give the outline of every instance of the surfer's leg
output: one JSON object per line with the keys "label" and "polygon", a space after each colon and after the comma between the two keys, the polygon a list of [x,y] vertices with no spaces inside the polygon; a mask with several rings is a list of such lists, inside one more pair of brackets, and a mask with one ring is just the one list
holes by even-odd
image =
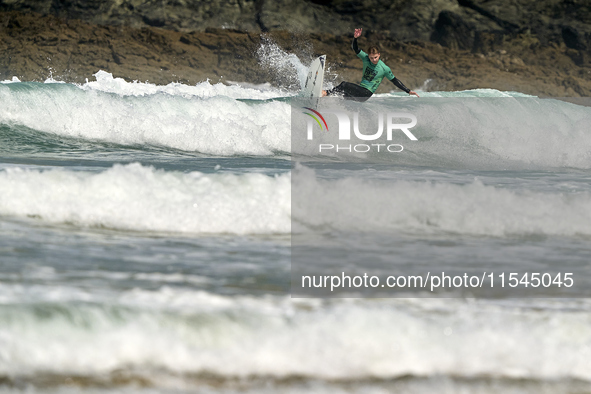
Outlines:
{"label": "surfer's leg", "polygon": [[338,86],[326,92],[326,95],[342,95],[346,98],[360,101],[364,101],[371,97],[372,93],[371,91],[356,84],[348,82],[342,82]]}
{"label": "surfer's leg", "polygon": [[342,95],[344,94],[343,87],[347,82],[342,82],[339,85],[327,91],[324,92],[326,92],[326,96],[337,95]]}
{"label": "surfer's leg", "polygon": [[359,85],[347,82],[344,88],[344,94],[345,98],[353,99],[359,101],[364,101],[371,97],[373,93],[369,90]]}

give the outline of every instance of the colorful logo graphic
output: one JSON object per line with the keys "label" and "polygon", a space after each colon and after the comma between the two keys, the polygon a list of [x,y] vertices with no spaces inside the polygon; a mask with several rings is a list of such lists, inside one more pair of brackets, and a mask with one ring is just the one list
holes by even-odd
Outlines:
{"label": "colorful logo graphic", "polygon": [[[312,115],[314,114],[307,112],[303,113],[311,117],[317,122],[320,127],[321,130],[323,130],[323,126],[320,122],[321,119],[326,129],[326,131],[328,131],[328,127],[327,123],[322,115],[317,111],[311,108],[307,107],[302,107],[305,109],[310,111],[314,113],[316,115]],[[318,117],[314,116],[317,115]],[[317,118],[319,117],[320,119]]]}

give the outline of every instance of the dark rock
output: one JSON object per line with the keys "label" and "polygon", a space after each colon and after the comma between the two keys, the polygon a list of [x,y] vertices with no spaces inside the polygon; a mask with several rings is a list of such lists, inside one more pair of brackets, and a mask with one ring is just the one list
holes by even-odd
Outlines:
{"label": "dark rock", "polygon": [[[255,32],[286,30],[296,33],[330,33],[336,35],[350,35],[354,27],[362,27],[366,30],[387,31],[390,39],[429,41],[433,36],[442,35],[441,41],[435,38],[435,42],[447,42],[454,47],[470,49],[468,44],[471,40],[478,39],[478,33],[502,32],[507,39],[528,31],[537,38],[541,46],[564,43],[571,48],[589,51],[591,47],[588,43],[591,33],[591,8],[588,0],[341,0],[211,0],[206,2],[198,0],[158,0],[0,0],[0,10],[9,11],[37,12],[43,15],[56,15],[64,20],[79,19],[93,24],[138,27],[152,26],[183,32],[205,31],[209,27]],[[459,26],[441,34],[442,12],[453,12],[458,20],[471,27],[469,38],[453,37]],[[453,23],[447,22],[446,28],[453,28]],[[489,45],[480,40],[477,45]]]}
{"label": "dark rock", "polygon": [[187,36],[184,35],[180,37],[179,41],[183,43],[188,45],[192,45],[192,43]]}
{"label": "dark rock", "polygon": [[486,9],[478,5],[472,0],[458,0],[458,5],[469,8],[477,12],[481,15],[493,21],[504,29],[511,32],[514,31],[519,30],[519,26],[517,24],[504,20]]}
{"label": "dark rock", "polygon": [[146,25],[156,27],[162,27],[166,26],[166,22],[164,18],[158,17],[150,17],[146,15],[141,18]]}
{"label": "dark rock", "polygon": [[471,50],[474,45],[474,25],[466,22],[456,13],[449,11],[442,11],[439,15],[434,27],[434,30],[431,36],[431,41],[438,43],[446,47],[453,49]]}
{"label": "dark rock", "polygon": [[574,27],[570,26],[562,26],[562,37],[567,47],[572,49],[583,50],[587,49],[586,41],[583,35],[578,32]]}

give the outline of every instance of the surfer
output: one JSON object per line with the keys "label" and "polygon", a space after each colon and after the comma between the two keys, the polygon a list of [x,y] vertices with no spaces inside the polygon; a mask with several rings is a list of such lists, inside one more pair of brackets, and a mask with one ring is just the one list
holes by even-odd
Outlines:
{"label": "surfer", "polygon": [[409,94],[419,97],[417,93],[409,89],[398,79],[393,74],[391,70],[380,58],[380,49],[376,46],[372,46],[368,48],[369,55],[358,48],[357,38],[361,36],[362,28],[354,30],[354,36],[352,44],[352,48],[356,54],[363,62],[363,76],[360,85],[348,82],[343,82],[336,87],[330,90],[321,92],[323,96],[339,94],[347,98],[354,98],[360,101],[364,101],[371,97],[378,88],[384,77],[388,78],[395,86]]}

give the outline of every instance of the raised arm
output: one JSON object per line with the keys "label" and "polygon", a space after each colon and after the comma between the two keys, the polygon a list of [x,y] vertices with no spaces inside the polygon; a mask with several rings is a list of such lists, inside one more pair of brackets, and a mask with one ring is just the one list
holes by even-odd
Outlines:
{"label": "raised arm", "polygon": [[355,54],[359,54],[360,50],[358,47],[357,42],[357,38],[361,36],[362,32],[362,30],[360,27],[359,29],[355,29],[354,33],[354,37],[352,43],[352,49],[354,50]]}

